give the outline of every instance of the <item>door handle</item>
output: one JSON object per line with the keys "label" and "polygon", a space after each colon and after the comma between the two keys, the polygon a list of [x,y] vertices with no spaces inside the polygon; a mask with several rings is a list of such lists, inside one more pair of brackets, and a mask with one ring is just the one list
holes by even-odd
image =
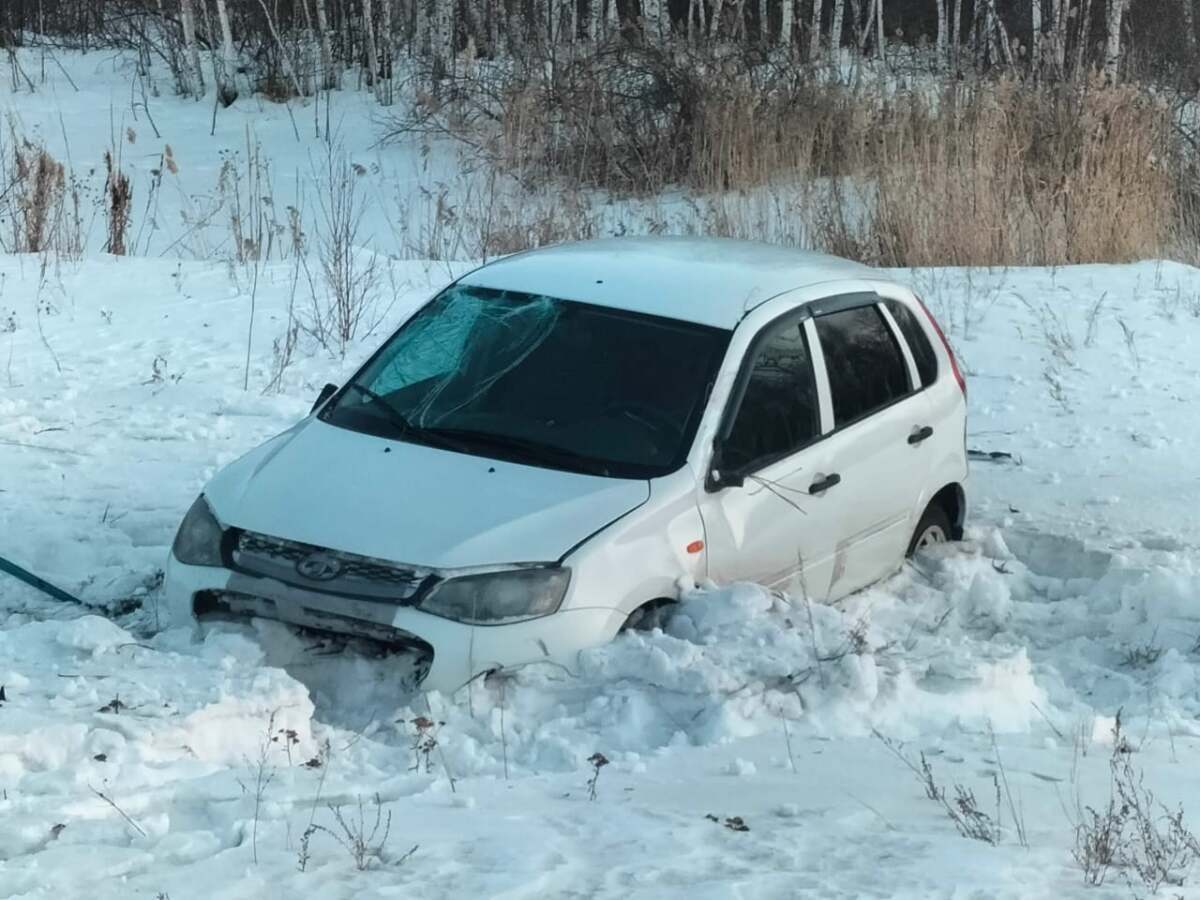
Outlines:
{"label": "door handle", "polygon": [[841,480],[840,474],[830,474],[813,482],[810,486],[809,493],[813,495],[822,493],[839,484]]}
{"label": "door handle", "polygon": [[918,445],[933,435],[934,431],[931,426],[923,426],[916,429],[908,436],[907,441],[910,445]]}

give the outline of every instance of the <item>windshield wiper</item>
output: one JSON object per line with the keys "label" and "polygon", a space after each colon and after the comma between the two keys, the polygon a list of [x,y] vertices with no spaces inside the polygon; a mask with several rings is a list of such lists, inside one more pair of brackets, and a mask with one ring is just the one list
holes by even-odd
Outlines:
{"label": "windshield wiper", "polygon": [[393,406],[381,395],[355,382],[351,382],[348,387],[356,391],[383,409],[391,421],[402,432],[406,434],[412,434],[417,431],[416,427],[412,424],[402,412]]}
{"label": "windshield wiper", "polygon": [[470,429],[435,427],[424,429],[424,433],[431,433],[462,444],[466,444],[516,452],[524,461],[547,464],[604,476],[609,476],[609,470],[603,461],[566,448],[516,436]]}
{"label": "windshield wiper", "polygon": [[465,445],[451,437],[438,434],[436,430],[424,428],[414,424],[400,411],[381,395],[355,382],[351,382],[348,386],[376,404],[384,411],[388,418],[404,436],[419,442],[463,452]]}

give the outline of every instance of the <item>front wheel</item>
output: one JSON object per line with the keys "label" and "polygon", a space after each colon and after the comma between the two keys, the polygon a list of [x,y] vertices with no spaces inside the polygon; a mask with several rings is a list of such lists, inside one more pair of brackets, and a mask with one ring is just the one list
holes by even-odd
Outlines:
{"label": "front wheel", "polygon": [[622,627],[621,631],[631,630],[647,632],[657,629],[663,629],[677,605],[676,601],[663,598],[646,603],[631,613]]}
{"label": "front wheel", "polygon": [[947,543],[952,533],[952,527],[948,516],[943,508],[935,503],[927,507],[920,520],[911,539],[905,557],[911,557],[917,552],[926,550],[937,545]]}

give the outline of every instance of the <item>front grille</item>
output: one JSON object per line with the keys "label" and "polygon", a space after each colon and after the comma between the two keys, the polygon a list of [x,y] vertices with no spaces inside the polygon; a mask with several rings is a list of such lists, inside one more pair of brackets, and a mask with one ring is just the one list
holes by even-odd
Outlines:
{"label": "front grille", "polygon": [[[371,599],[402,602],[413,597],[427,579],[434,575],[431,570],[334,550],[248,531],[241,531],[237,536],[232,553],[234,566],[243,572],[273,579],[312,590]],[[307,577],[298,567],[315,556],[331,561],[338,573],[332,577],[318,578]]]}

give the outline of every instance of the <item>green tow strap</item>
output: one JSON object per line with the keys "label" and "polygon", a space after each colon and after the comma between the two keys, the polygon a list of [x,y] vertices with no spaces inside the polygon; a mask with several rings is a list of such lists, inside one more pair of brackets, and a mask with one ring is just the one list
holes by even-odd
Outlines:
{"label": "green tow strap", "polygon": [[78,605],[84,605],[80,599],[53,585],[7,559],[0,557],[0,570],[10,575],[41,592],[57,600]]}

